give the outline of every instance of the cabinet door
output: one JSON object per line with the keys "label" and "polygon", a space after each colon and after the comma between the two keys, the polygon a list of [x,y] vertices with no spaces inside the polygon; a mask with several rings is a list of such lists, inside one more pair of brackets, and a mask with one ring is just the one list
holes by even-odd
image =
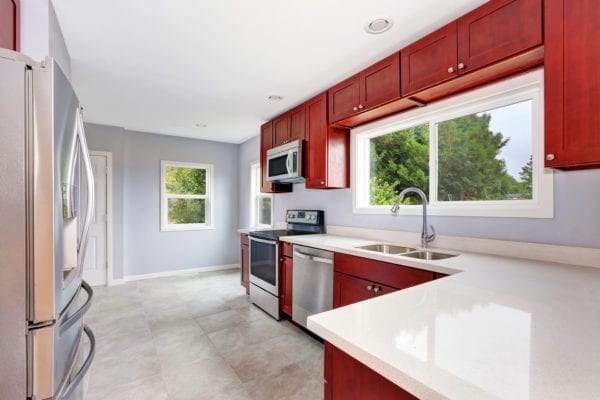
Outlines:
{"label": "cabinet door", "polygon": [[273,124],[273,139],[274,137],[273,147],[278,146],[285,143],[289,140],[290,134],[290,115],[291,114],[287,113],[274,119]]}
{"label": "cabinet door", "polygon": [[329,123],[335,122],[359,112],[359,105],[361,100],[360,89],[360,84],[361,80],[359,75],[356,75],[336,85],[328,90],[329,104],[329,111],[328,115],[329,119]]}
{"label": "cabinet door", "polygon": [[281,310],[289,316],[292,317],[292,302],[293,280],[292,282],[293,274],[293,259],[289,257],[282,257],[282,289]]}
{"label": "cabinet door", "polygon": [[430,34],[401,50],[402,95],[405,96],[426,88],[453,78],[457,76],[457,49],[456,22],[452,22],[444,27]]}
{"label": "cabinet door", "polygon": [[542,44],[542,0],[493,0],[458,19],[457,29],[458,43],[458,67],[459,73],[465,73],[503,59]]}
{"label": "cabinet door", "polygon": [[19,32],[18,23],[19,16],[18,9],[18,0],[0,0],[0,48],[4,48],[12,50],[18,51]]}
{"label": "cabinet door", "polygon": [[306,104],[306,131],[305,170],[305,184],[307,188],[322,188],[326,187],[327,173],[327,127],[326,110],[327,99],[325,93],[310,100]]}
{"label": "cabinet door", "polygon": [[329,389],[331,394],[330,399],[335,400],[346,400],[350,399],[371,400],[419,400],[401,388],[339,349],[326,343],[326,355],[329,351],[329,357],[325,357],[325,362],[331,362],[331,367],[325,366],[325,371],[330,371],[330,376],[326,386],[331,386]]}
{"label": "cabinet door", "polygon": [[349,134],[345,129],[329,127],[327,123],[327,94],[324,93],[306,102],[306,129],[305,174],[306,188],[320,189],[333,188],[344,188],[349,187]]}
{"label": "cabinet door", "polygon": [[340,307],[366,300],[375,296],[373,291],[374,285],[372,282],[352,276],[337,272],[334,272],[334,308]]}
{"label": "cabinet door", "polygon": [[240,254],[241,276],[241,285],[246,288],[246,294],[249,295],[249,246],[241,243],[240,250]]}
{"label": "cabinet door", "polygon": [[545,0],[545,150],[547,167],[600,167],[600,75],[598,67],[600,63],[600,53],[597,49],[600,42],[600,2],[593,0],[568,1],[564,0]]}
{"label": "cabinet door", "polygon": [[260,150],[261,185],[261,192],[268,193],[292,192],[292,184],[275,184],[267,180],[267,163],[266,156],[267,150],[273,147],[273,122],[271,121],[261,125]]}
{"label": "cabinet door", "polygon": [[290,118],[290,134],[289,141],[299,140],[303,140],[305,137],[305,123],[306,119],[305,112],[305,106],[303,103],[301,106],[297,107],[289,112]]}
{"label": "cabinet door", "polygon": [[361,99],[358,109],[364,111],[386,103],[393,100],[400,98],[400,66],[399,53],[397,52],[392,55],[373,65],[365,70],[361,73]]}

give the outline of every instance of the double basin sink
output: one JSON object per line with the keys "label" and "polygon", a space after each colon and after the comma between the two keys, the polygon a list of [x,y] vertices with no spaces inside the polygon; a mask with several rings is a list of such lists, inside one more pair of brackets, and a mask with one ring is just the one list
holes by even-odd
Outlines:
{"label": "double basin sink", "polygon": [[418,251],[414,248],[396,245],[384,244],[374,244],[372,245],[359,246],[355,248],[366,250],[387,254],[396,254],[412,258],[424,260],[441,260],[457,256],[454,254],[443,253],[439,252],[426,250],[420,250]]}

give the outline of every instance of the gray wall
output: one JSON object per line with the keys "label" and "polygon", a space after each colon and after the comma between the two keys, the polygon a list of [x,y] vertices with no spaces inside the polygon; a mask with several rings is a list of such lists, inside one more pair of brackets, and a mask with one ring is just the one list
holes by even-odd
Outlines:
{"label": "gray wall", "polygon": [[71,78],[71,59],[51,0],[21,0],[20,4],[21,42],[21,52],[29,56],[35,60],[40,61],[49,55],[55,59],[65,73],[67,77]]}
{"label": "gray wall", "polygon": [[[239,208],[239,149],[238,145],[129,131],[122,128],[91,124],[85,124],[90,150],[113,152],[113,263],[115,280],[125,276],[238,263],[237,233]],[[209,163],[214,164],[215,184],[214,229],[198,231],[160,232],[160,160]]]}
{"label": "gray wall", "polygon": [[[435,227],[437,234],[475,237],[600,248],[600,170],[589,170],[585,171],[557,171],[554,176],[554,219],[504,218],[457,217],[430,217],[430,223]],[[313,208],[325,210],[327,224],[378,229],[400,230],[421,232],[421,216],[404,216],[352,214],[352,189],[332,190],[306,190],[303,184],[295,184],[293,193],[276,194],[274,213],[275,221],[283,221],[286,209],[299,208]]]}
{"label": "gray wall", "polygon": [[240,185],[239,208],[239,227],[243,228],[250,227],[250,211],[251,175],[250,164],[256,161],[259,161],[259,147],[260,145],[259,136],[256,136],[239,145],[239,158],[240,162],[239,169]]}

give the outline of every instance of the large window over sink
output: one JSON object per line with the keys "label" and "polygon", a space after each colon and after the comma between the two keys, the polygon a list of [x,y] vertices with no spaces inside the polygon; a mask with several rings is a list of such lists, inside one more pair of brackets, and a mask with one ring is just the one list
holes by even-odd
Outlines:
{"label": "large window over sink", "polygon": [[212,228],[213,164],[203,164],[166,161],[162,160],[161,165],[161,231],[186,230],[195,230]]}
{"label": "large window over sink", "polygon": [[[553,216],[553,185],[552,172],[543,169],[543,71],[536,71],[414,110],[352,130],[352,160],[354,211],[358,213],[388,213],[399,191],[412,185],[421,189],[428,195],[431,215],[518,217],[548,218]],[[401,214],[420,214],[418,198],[407,196],[402,203],[408,207],[401,207]]]}

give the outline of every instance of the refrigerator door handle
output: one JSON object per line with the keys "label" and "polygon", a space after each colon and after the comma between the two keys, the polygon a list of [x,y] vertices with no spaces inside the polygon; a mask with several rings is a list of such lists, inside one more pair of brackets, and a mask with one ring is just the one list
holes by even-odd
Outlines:
{"label": "refrigerator door handle", "polygon": [[85,254],[94,212],[94,206],[95,202],[94,197],[94,181],[93,170],[90,156],[86,141],[82,113],[82,109],[80,108],[77,115],[77,125],[78,129],[77,132],[80,144],[80,149],[83,156],[83,162],[85,169],[87,180],[87,209],[81,236],[81,240],[78,245],[78,263],[80,275],[83,270],[83,263],[85,259]]}
{"label": "refrigerator door handle", "polygon": [[82,343],[82,337],[80,337],[77,350],[74,355],[71,364],[67,370],[66,374],[62,379],[56,394],[53,399],[58,400],[69,399],[72,393],[77,387],[89,369],[95,355],[96,345],[95,337],[91,329],[87,325],[83,325],[83,333],[85,333],[90,343],[90,349],[87,358],[75,376],[69,380],[77,360]]}
{"label": "refrigerator door handle", "polygon": [[[76,322],[88,311],[91,306],[94,292],[91,286],[86,282],[82,280],[81,288],[85,290],[88,297],[86,301],[80,308],[61,323],[60,328],[60,334],[62,334]],[[76,303],[77,293],[74,298],[64,311],[64,313],[68,313],[72,305]]]}

